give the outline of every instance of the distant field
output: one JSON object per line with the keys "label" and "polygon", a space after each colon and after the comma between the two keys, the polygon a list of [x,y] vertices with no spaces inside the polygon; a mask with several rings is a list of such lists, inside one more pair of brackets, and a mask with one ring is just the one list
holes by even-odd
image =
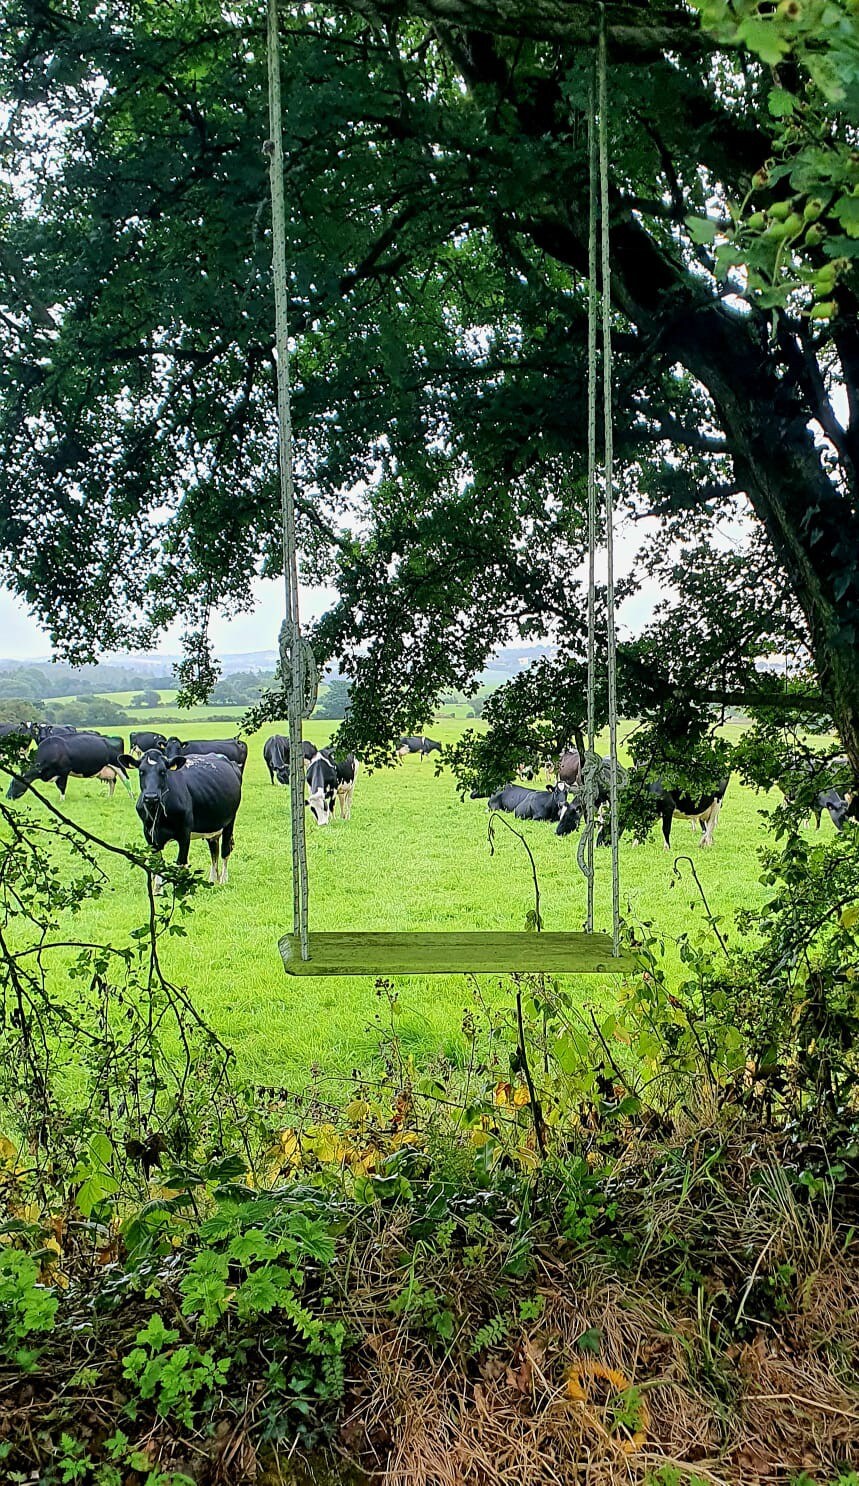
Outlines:
{"label": "distant field", "polygon": [[[375,1047],[373,1024],[380,1007],[371,979],[313,980],[286,978],[277,949],[278,936],[291,928],[290,844],[288,790],[271,786],[261,758],[263,732],[252,739],[229,885],[199,893],[187,939],[166,941],[163,953],[169,974],[187,985],[201,1009],[235,1050],[242,1073],[264,1082],[304,1082],[313,1063],[337,1075],[368,1061]],[[352,819],[321,829],[307,821],[312,928],[520,928],[532,903],[530,868],[516,839],[499,829],[494,857],[487,849],[485,801],[459,801],[449,772],[437,778],[432,761],[412,756],[396,767],[358,778]],[[695,851],[696,865],[714,911],[725,916],[762,900],[755,849],[763,840],[761,799],[732,780],[712,851]],[[671,887],[672,863],[654,832],[643,847],[621,844],[623,911],[653,922],[671,936],[701,921],[687,876],[682,886]],[[471,987],[463,977],[401,981],[399,1035],[419,1060],[460,1050],[462,1012],[471,1002]],[[524,829],[537,862],[547,929],[581,928],[586,886],[576,864],[576,837],[558,838],[551,827],[526,822]],[[120,941],[144,919],[145,891],[130,869],[112,863],[110,890],[69,924],[76,936]],[[111,802],[99,783],[71,780],[66,805],[72,817],[116,843],[141,844],[143,835],[132,802],[120,787]],[[598,926],[606,926],[610,887],[608,854],[598,853]],[[578,994],[611,999],[612,981],[579,979]],[[691,851],[695,842],[687,824],[676,822],[673,843],[676,854]],[[465,723],[439,720],[432,730],[443,741],[459,736]],[[229,724],[182,729],[195,736],[229,736]],[[199,872],[209,867],[205,843],[194,842],[190,860]],[[335,724],[310,724],[306,728],[314,742],[325,743]],[[487,977],[484,990],[490,1001],[509,994]],[[27,809],[44,809],[32,797]]]}

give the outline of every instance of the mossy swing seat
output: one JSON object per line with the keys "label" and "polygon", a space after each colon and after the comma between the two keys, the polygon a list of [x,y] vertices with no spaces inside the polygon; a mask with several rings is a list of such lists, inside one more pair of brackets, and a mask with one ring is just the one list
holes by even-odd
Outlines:
{"label": "mossy swing seat", "polygon": [[612,936],[605,933],[460,931],[440,932],[337,931],[309,933],[309,959],[301,959],[299,935],[286,935],[278,942],[286,974],[309,976],[445,975],[459,973],[492,973],[612,974],[635,969],[635,957],[628,953],[613,954]]}

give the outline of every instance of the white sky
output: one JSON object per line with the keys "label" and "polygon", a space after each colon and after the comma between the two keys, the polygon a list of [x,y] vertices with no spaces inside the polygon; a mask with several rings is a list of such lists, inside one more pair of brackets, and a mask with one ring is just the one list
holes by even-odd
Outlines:
{"label": "white sky", "polygon": [[[210,627],[216,655],[223,656],[276,649],[278,635],[284,612],[283,580],[259,580],[254,583],[255,606],[251,612],[232,617],[215,615]],[[44,660],[50,658],[51,648],[47,634],[28,613],[24,605],[4,587],[0,586],[0,660]],[[660,594],[655,585],[649,584],[619,609],[619,623],[628,632],[637,633],[647,621]],[[300,597],[302,620],[306,622],[317,618],[337,600],[334,588],[301,586]],[[620,534],[616,539],[616,565],[620,573],[630,564],[643,534],[640,530],[629,534]],[[158,652],[175,656],[179,650],[180,624],[166,632],[158,646]]]}
{"label": "white sky", "polygon": [[[256,603],[252,612],[232,617],[218,615],[212,620],[211,631],[216,652],[220,655],[275,650],[284,611],[284,594],[282,580],[259,580],[254,584]],[[25,607],[6,588],[0,587],[0,660],[42,660],[51,658],[51,647],[47,634],[28,613]],[[316,618],[335,601],[336,595],[332,588],[301,588],[302,617],[307,620]],[[159,653],[175,655],[179,652],[180,624],[166,632],[158,646]]]}

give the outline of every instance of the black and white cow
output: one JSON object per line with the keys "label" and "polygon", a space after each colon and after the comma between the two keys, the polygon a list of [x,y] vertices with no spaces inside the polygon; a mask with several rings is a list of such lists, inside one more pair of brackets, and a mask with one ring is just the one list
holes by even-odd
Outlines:
{"label": "black and white cow", "polygon": [[110,735],[102,734],[94,730],[86,729],[78,733],[77,736],[93,736],[102,738],[121,753],[125,751],[125,743],[124,738],[120,735]]}
{"label": "black and white cow", "polygon": [[52,737],[69,737],[77,734],[77,728],[71,725],[42,723],[38,723],[35,732],[36,742],[40,743]]}
{"label": "black and white cow", "polygon": [[421,762],[423,757],[434,751],[441,751],[441,743],[425,736],[421,736],[405,737],[400,738],[396,751],[398,757],[402,758],[410,754],[419,753]]}
{"label": "black and white cow", "polygon": [[5,757],[10,760],[14,759],[20,762],[25,758],[36,738],[35,724],[27,722],[0,724],[0,757]]}
{"label": "black and white cow", "polygon": [[580,819],[580,808],[568,801],[565,788],[559,784],[542,790],[531,789],[518,784],[508,784],[491,796],[488,803],[488,809],[513,814],[517,819],[553,822],[559,822],[562,810],[569,819],[569,824],[563,834],[575,829]]}
{"label": "black and white cow", "polygon": [[676,818],[697,822],[701,829],[700,847],[712,846],[714,833],[729,780],[729,776],[721,780],[709,791],[693,796],[688,795],[679,790],[667,788],[661,780],[651,781],[647,787],[647,794],[654,807],[655,818],[661,820],[664,848],[669,851],[672,821]]}
{"label": "black and white cow", "polygon": [[[787,777],[780,782],[780,787],[786,801],[791,805],[800,794],[819,829],[823,811],[828,812],[835,828],[840,832],[851,811],[852,793],[846,789],[843,795],[833,781],[833,773],[839,781],[848,777],[850,770],[849,762],[845,756],[831,759],[802,755],[791,760],[791,772],[796,778]],[[825,786],[808,797],[808,788],[818,781]]]}
{"label": "black and white cow", "polygon": [[[290,745],[288,736],[275,734],[266,740],[263,749],[263,757],[269,772],[272,785],[279,784],[289,786],[289,773]],[[318,751],[315,745],[305,738],[302,742],[302,753],[307,764],[316,756]]]}
{"label": "black and white cow", "polygon": [[155,749],[164,750],[167,742],[166,736],[156,731],[144,731],[131,732],[129,739],[130,751],[139,757],[145,752]]}
{"label": "black and white cow", "polygon": [[325,826],[334,815],[335,802],[339,800],[341,817],[348,820],[351,814],[352,801],[359,765],[355,755],[351,753],[341,760],[334,759],[329,750],[318,752],[307,768],[305,776],[309,794],[308,805],[318,825]]}
{"label": "black and white cow", "polygon": [[217,754],[238,765],[243,771],[248,755],[247,743],[239,739],[193,740],[183,743],[176,737],[169,737],[163,750],[164,755],[168,762],[181,756],[186,757],[198,755]]}
{"label": "black and white cow", "polygon": [[66,737],[50,737],[38,745],[30,765],[24,772],[20,781],[12,780],[8,792],[9,799],[20,798],[30,783],[55,781],[61,796],[65,795],[68,777],[89,778],[100,777],[115,785],[117,776],[127,783],[128,776],[123,760],[124,756],[106,740],[97,735],[81,733]]}
{"label": "black and white cow", "polygon": [[[168,761],[161,750],[149,750],[138,759],[126,754],[121,759],[122,765],[139,770],[140,793],[136,807],[143,826],[145,840],[154,851],[161,852],[170,841],[177,841],[177,865],[187,867],[191,839],[208,840],[211,860],[209,882],[226,884],[228,876],[228,862],[233,849],[235,820],[241,802],[242,774],[240,766],[219,754],[175,755]],[[155,878],[154,891],[160,891],[161,879]]]}

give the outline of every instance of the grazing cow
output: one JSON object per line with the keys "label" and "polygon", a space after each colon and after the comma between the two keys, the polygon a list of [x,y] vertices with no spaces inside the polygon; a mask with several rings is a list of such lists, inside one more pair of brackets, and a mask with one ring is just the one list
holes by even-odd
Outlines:
{"label": "grazing cow", "polygon": [[[139,759],[124,754],[120,761],[123,766],[138,769],[140,792],[136,808],[142,823],[146,843],[159,854],[170,841],[178,842],[177,865],[187,867],[191,839],[208,840],[211,860],[209,882],[226,884],[228,876],[228,863],[233,847],[235,820],[241,800],[242,772],[239,765],[218,754],[175,755],[168,761],[160,750],[149,750]],[[160,891],[162,879],[155,877],[154,891]]]}
{"label": "grazing cow", "polygon": [[30,722],[0,724],[0,756],[21,761],[25,758],[36,736],[35,726]]}
{"label": "grazing cow", "polygon": [[405,737],[400,738],[396,751],[398,757],[402,758],[409,754],[418,753],[422,762],[423,757],[434,751],[441,751],[441,746],[439,742],[423,736]]}
{"label": "grazing cow", "polygon": [[828,760],[799,755],[790,761],[792,774],[800,776],[799,782],[788,778],[780,782],[780,787],[787,803],[793,804],[799,794],[806,796],[806,783],[812,786],[817,779],[828,786],[819,790],[809,799],[804,799],[809,812],[814,815],[816,828],[819,829],[823,811],[827,811],[837,831],[841,831],[850,813],[853,792],[848,790],[842,795],[831,782],[833,772],[838,776],[849,772],[849,762],[846,757],[838,757]]}
{"label": "grazing cow", "polygon": [[[489,798],[488,806],[490,810],[512,813],[517,819],[558,822],[562,811],[568,803],[565,787],[557,785],[541,790],[530,789],[520,785],[508,784]],[[575,829],[572,816],[568,830]]]}
{"label": "grazing cow", "polygon": [[359,762],[354,753],[350,753],[343,758],[337,759],[330,748],[320,749],[320,756],[327,760],[334,768],[337,776],[336,789],[336,796],[340,806],[341,819],[349,819],[351,815],[353,793],[359,767]]}
{"label": "grazing cow", "polygon": [[701,828],[700,847],[708,847],[713,845],[713,835],[729,780],[729,776],[718,782],[714,788],[697,796],[690,796],[679,790],[667,788],[658,778],[647,785],[647,797],[653,802],[655,819],[661,819],[664,849],[669,851],[672,821],[676,818],[696,821]]}
{"label": "grazing cow", "polygon": [[248,755],[247,743],[239,739],[203,740],[192,740],[182,744],[177,737],[172,737],[167,740],[163,753],[168,762],[180,756],[187,757],[196,755],[217,754],[238,765],[243,771]]}
{"label": "grazing cow", "polygon": [[[269,772],[272,785],[278,784],[289,785],[290,744],[288,736],[275,734],[266,740],[263,750],[263,757]],[[308,740],[302,740],[302,751],[305,762],[309,763],[316,755],[319,750]]]}
{"label": "grazing cow", "polygon": [[338,784],[337,768],[334,763],[320,752],[316,755],[307,768],[305,776],[310,798],[306,801],[317,824],[321,826],[326,826],[333,814]]}
{"label": "grazing cow", "polygon": [[155,749],[163,750],[167,742],[166,736],[157,731],[137,731],[131,733],[129,739],[130,751],[139,757],[145,752]]}
{"label": "grazing cow", "polygon": [[60,793],[64,798],[69,777],[89,778],[102,777],[109,779],[102,771],[110,769],[114,777],[119,777],[127,782],[127,774],[122,755],[104,739],[94,734],[77,734],[67,737],[50,737],[38,745],[30,767],[24,772],[20,781],[12,779],[7,796],[13,800],[23,795],[28,785],[38,780],[45,783],[54,780]]}
{"label": "grazing cow", "polygon": [[108,735],[102,734],[91,729],[85,729],[78,733],[78,736],[90,736],[101,737],[120,753],[125,752],[125,745],[124,738],[120,735]]}

